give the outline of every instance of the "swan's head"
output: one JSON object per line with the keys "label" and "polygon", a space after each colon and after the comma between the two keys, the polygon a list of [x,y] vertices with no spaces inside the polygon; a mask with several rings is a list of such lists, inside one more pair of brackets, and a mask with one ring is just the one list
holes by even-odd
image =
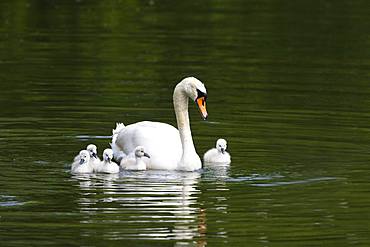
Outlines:
{"label": "swan's head", "polygon": [[110,163],[112,161],[113,157],[113,150],[111,149],[105,149],[103,153],[103,157],[104,161],[105,161]]}
{"label": "swan's head", "polygon": [[90,154],[90,157],[98,158],[97,153],[97,149],[96,145],[92,144],[89,144],[86,149]]}
{"label": "swan's head", "polygon": [[227,144],[226,140],[221,138],[222,139],[218,139],[216,143],[216,147],[218,151],[224,154],[227,148]]}
{"label": "swan's head", "polygon": [[186,94],[192,99],[194,100],[197,105],[204,120],[207,119],[208,115],[206,108],[206,106],[207,92],[204,84],[199,80],[194,77],[188,77],[182,80],[183,84],[184,82]]}
{"label": "swan's head", "polygon": [[89,151],[85,150],[81,150],[83,151],[80,151],[79,156],[80,160],[79,164],[81,164],[88,163],[90,159],[90,155]]}
{"label": "swan's head", "polygon": [[150,158],[150,156],[144,151],[144,147],[142,146],[137,146],[135,149],[135,156],[140,158],[144,156]]}

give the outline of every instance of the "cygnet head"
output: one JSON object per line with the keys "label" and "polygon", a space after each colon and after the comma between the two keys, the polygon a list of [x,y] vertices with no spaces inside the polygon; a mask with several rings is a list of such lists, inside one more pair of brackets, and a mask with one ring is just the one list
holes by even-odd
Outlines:
{"label": "cygnet head", "polygon": [[103,157],[104,161],[105,161],[110,163],[112,161],[113,157],[113,150],[111,149],[105,149],[103,153]]}
{"label": "cygnet head", "polygon": [[144,151],[144,147],[142,146],[137,146],[135,149],[135,156],[139,158],[143,157],[144,156],[150,158],[150,156]]}
{"label": "cygnet head", "polygon": [[96,145],[92,144],[89,144],[86,149],[90,154],[90,157],[98,158],[97,153],[97,149]]}
{"label": "cygnet head", "polygon": [[191,99],[195,101],[204,120],[207,119],[208,115],[206,108],[207,91],[206,90],[205,86],[201,81],[194,77],[187,77],[182,80],[180,84],[182,84],[184,87],[186,93]]}
{"label": "cygnet head", "polygon": [[224,154],[227,148],[227,142],[226,140],[221,138],[222,139],[218,139],[216,143],[216,147],[218,151]]}
{"label": "cygnet head", "polygon": [[89,151],[85,150],[81,150],[79,154],[80,160],[79,164],[81,164],[88,163],[90,159],[90,155]]}

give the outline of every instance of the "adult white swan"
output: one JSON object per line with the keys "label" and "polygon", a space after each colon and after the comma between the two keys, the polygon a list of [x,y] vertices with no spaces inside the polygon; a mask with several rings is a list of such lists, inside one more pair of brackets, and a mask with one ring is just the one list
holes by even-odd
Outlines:
{"label": "adult white swan", "polygon": [[122,124],[117,124],[117,128],[113,130],[112,147],[116,157],[122,156],[122,151],[126,154],[130,153],[138,146],[143,146],[151,158],[147,162],[147,169],[181,170],[186,171],[193,171],[201,168],[201,161],[194,147],[191,131],[188,113],[188,98],[194,100],[198,106],[203,119],[207,119],[206,102],[207,94],[206,89],[203,83],[194,77],[187,77],[177,84],[174,90],[173,96],[173,100],[178,129],[166,123],[145,121],[132,124],[125,126]]}

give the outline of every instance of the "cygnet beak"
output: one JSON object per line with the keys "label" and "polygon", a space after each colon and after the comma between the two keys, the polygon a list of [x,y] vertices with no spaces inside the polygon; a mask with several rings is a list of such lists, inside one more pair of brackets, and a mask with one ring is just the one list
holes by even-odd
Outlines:
{"label": "cygnet beak", "polygon": [[148,154],[144,152],[144,156],[148,158],[150,158],[149,154]]}
{"label": "cygnet beak", "polygon": [[109,156],[107,159],[110,164],[112,160]]}
{"label": "cygnet beak", "polygon": [[94,158],[98,158],[96,153],[94,153],[92,154]]}
{"label": "cygnet beak", "polygon": [[221,148],[222,155],[223,154],[225,153],[225,148]]}
{"label": "cygnet beak", "polygon": [[81,164],[85,163],[85,159],[82,158],[82,160],[81,158],[79,164]]}

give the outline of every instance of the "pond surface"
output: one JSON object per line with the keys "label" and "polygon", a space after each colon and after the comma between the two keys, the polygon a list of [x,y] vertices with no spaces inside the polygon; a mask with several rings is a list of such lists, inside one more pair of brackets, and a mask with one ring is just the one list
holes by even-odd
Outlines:
{"label": "pond surface", "polygon": [[[304,246],[370,246],[370,188],[369,184],[370,160],[370,3],[366,1],[299,1],[277,0],[247,1],[158,1],[154,0],[132,1],[25,1],[19,0],[0,3],[0,225],[1,246]],[[132,123],[146,119],[176,124],[172,106],[172,90],[177,82],[190,74],[204,81],[208,91],[208,121],[202,121],[195,106],[190,103],[190,115],[194,141],[200,155],[213,146],[218,137],[227,138],[232,159],[231,167],[207,167],[199,172],[144,171],[123,173],[117,176],[99,175],[74,176],[68,172],[74,155],[89,143],[96,143],[100,155],[109,146],[111,131],[116,122]]]}

